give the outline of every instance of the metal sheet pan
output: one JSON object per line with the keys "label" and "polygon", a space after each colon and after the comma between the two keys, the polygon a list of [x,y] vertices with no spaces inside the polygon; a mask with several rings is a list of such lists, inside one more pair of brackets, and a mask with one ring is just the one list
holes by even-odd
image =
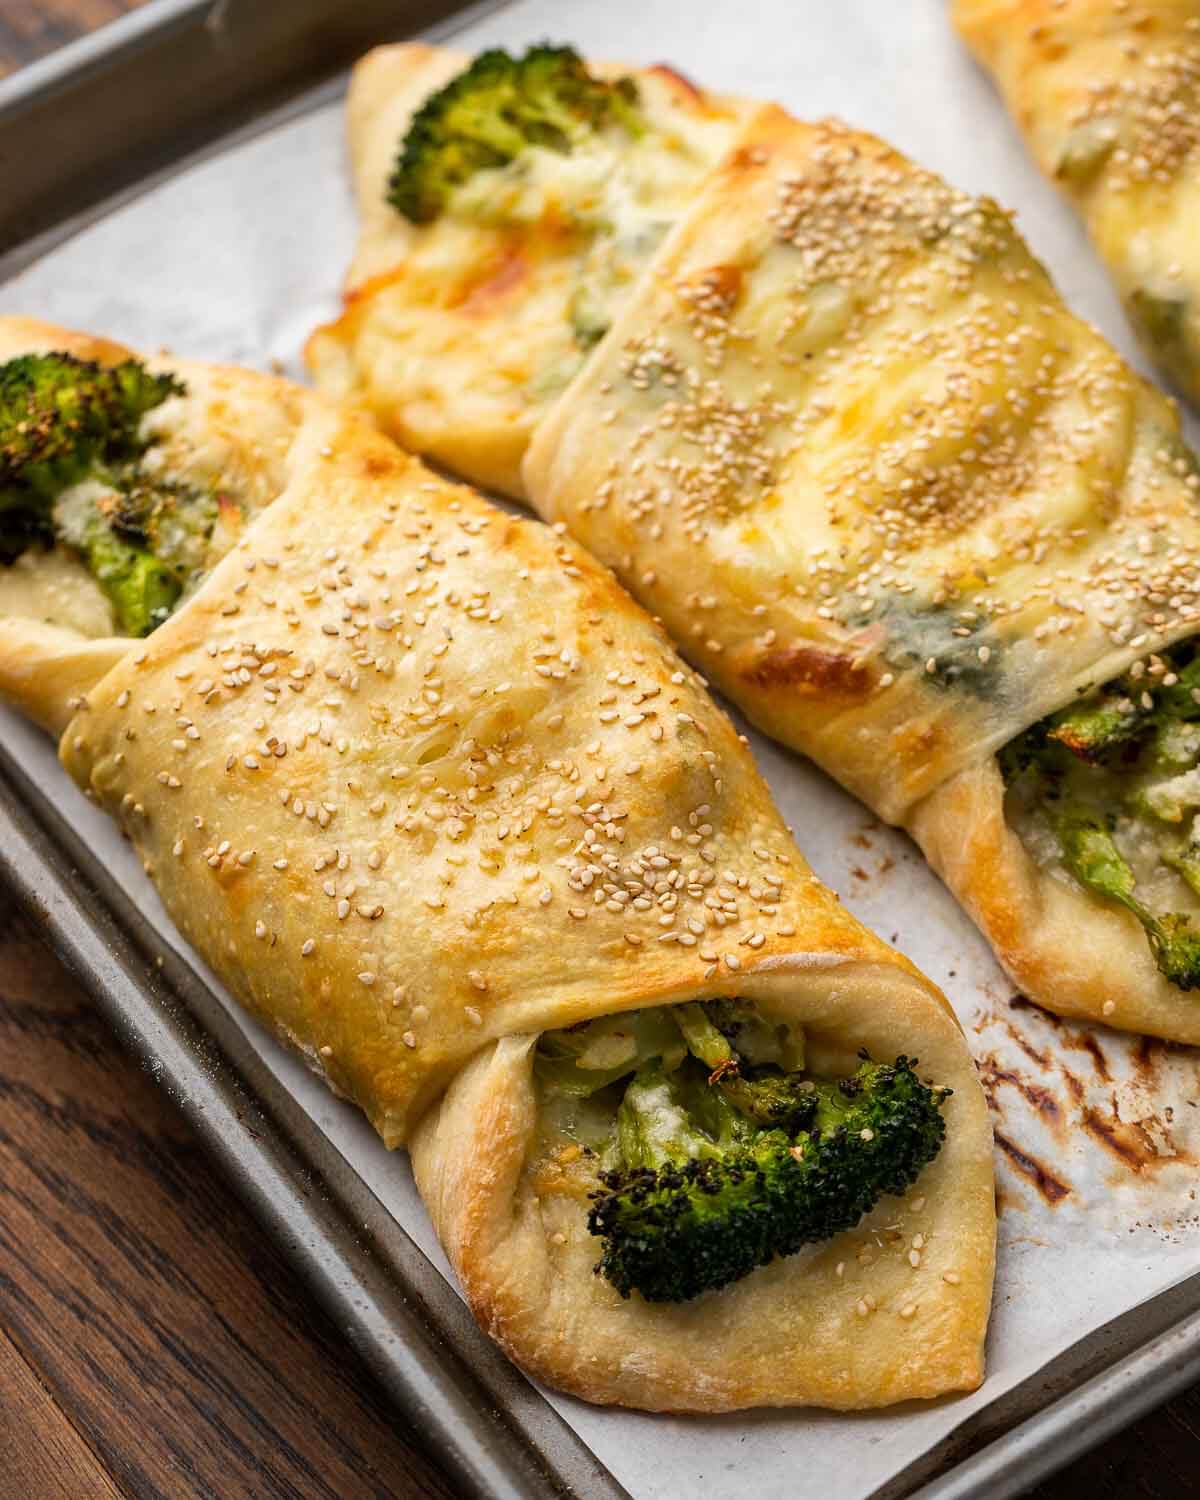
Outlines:
{"label": "metal sheet pan", "polygon": [[[6,754],[0,757],[0,870],[131,1046],[172,1092],[361,1350],[467,1494],[611,1496],[625,1493],[555,1411],[489,1344],[435,1269],[334,1146],[261,1061],[220,1001],[185,960],[169,951],[47,798]],[[453,29],[458,18],[449,0],[346,6],[334,0],[154,0],[144,10],[0,86],[0,171],[7,191],[0,207],[0,277],[11,273],[120,200],[201,156],[319,103],[329,92],[312,86],[371,42],[428,28]],[[1200,1359],[1200,1277],[1192,1277],[1083,1338],[1030,1379],[984,1408],[877,1492],[879,1497],[1013,1495],[1195,1377]]]}

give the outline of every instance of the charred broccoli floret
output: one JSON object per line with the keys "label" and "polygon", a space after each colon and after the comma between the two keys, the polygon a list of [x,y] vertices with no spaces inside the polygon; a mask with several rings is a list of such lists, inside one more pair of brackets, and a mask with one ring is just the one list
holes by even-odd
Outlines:
{"label": "charred broccoli floret", "polygon": [[789,1128],[764,1128],[741,1111],[718,1079],[705,1097],[684,1074],[668,1075],[656,1062],[643,1065],[626,1091],[618,1113],[621,1165],[604,1172],[589,1217],[589,1228],[604,1241],[598,1269],[624,1297],[636,1290],[648,1301],[678,1302],[724,1286],[774,1259],[852,1228],[885,1194],[903,1193],[940,1150],[946,1130],[940,1108],[948,1092],[921,1084],[909,1059],[901,1057],[891,1064],[864,1063],[854,1075],[835,1084],[785,1079],[795,1094]]}
{"label": "charred broccoli floret", "polygon": [[143,449],[138,433],[141,418],[170,395],[183,393],[181,384],[170,375],[153,375],[134,359],[106,367],[59,352],[21,356],[0,365],[0,491],[21,490],[52,494],[84,477],[97,462],[109,464],[135,458]]}
{"label": "charred broccoli floret", "polygon": [[639,132],[636,83],[628,76],[612,81],[594,77],[573,48],[541,45],[516,58],[500,48],[483,52],[461,73],[428,99],[413,116],[388,186],[388,201],[412,223],[430,223],[443,213],[453,192],[479,171],[506,166],[531,146],[566,154],[591,135],[616,124],[635,134]]}
{"label": "charred broccoli floret", "polygon": [[1046,732],[1047,739],[1060,744],[1082,759],[1093,762],[1100,760],[1119,746],[1127,744],[1138,735],[1146,714],[1133,700],[1124,695],[1111,695],[1096,702],[1091,702],[1062,711],[1054,716]]}
{"label": "charred broccoli floret", "polygon": [[135,359],[107,367],[63,353],[23,355],[0,366],[0,562],[11,563],[31,545],[60,542],[77,552],[113,606],[118,628],[127,635],[142,636],[168,616],[182,589],[183,574],[170,546],[160,544],[159,518],[171,511],[178,530],[212,529],[213,503],[168,483],[149,479],[139,465],[150,444],[141,434],[142,418],[184,387],[173,376],[153,374]]}

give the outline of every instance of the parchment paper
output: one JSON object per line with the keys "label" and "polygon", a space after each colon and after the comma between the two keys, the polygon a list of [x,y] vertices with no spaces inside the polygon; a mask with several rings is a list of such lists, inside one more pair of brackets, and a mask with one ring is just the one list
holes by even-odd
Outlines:
{"label": "parchment paper", "polygon": [[[905,838],[873,823],[866,811],[802,760],[751,733],[754,751],[788,820],[808,830],[804,852],[862,920],[903,947],[951,996],[978,1056],[995,1107],[1001,1204],[1000,1266],[986,1385],[975,1396],[881,1415],[843,1416],[794,1411],[714,1420],[681,1420],[599,1409],[547,1394],[638,1500],[694,1494],[765,1499],[836,1492],[842,1500],[861,1500],[976,1411],[1102,1323],[1200,1268],[1194,1181],[1200,1146],[1196,1052],[1075,1029],[1019,1004],[982,940]],[[1022,228],[1070,301],[1142,367],[1114,296],[1071,213],[1031,166],[1002,107],[950,32],[942,0],[591,0],[521,0],[472,21],[456,42],[468,47],[563,39],[593,57],[671,63],[713,87],[778,99],[803,116],[835,113],[875,131],[958,184],[1017,208]],[[0,310],[38,315],[153,348],[262,366],[273,360],[300,377],[299,348],[312,325],[332,314],[355,231],[337,106],[325,106],[170,179],[55,250],[0,291]],[[246,1033],[366,1181],[448,1277],[448,1269],[416,1195],[404,1156],[387,1154],[362,1121],[244,1017]],[[113,874],[156,919],[166,940],[181,947],[128,847],[64,777],[46,740],[11,714],[1,716],[0,736],[109,862]]]}

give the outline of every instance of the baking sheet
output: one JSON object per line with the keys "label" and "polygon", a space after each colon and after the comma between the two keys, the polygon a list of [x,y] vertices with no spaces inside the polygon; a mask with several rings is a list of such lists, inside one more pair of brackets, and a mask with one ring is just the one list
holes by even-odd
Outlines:
{"label": "baking sheet", "polygon": [[[987,1384],[974,1396],[885,1415],[843,1416],[790,1412],[711,1420],[679,1420],[594,1409],[551,1394],[552,1401],[634,1495],[671,1497],[704,1489],[717,1497],[744,1493],[748,1472],[763,1498],[836,1484],[847,1500],[863,1497],[1086,1332],[1200,1269],[1200,1229],[1192,1184],[1200,1151],[1195,1052],[1074,1029],[1019,1004],[978,935],[903,837],[876,826],[862,808],[801,760],[752,734],[753,749],[789,821],[805,828],[809,860],[866,922],[901,944],[951,996],[973,1042],[995,1110],[1001,1203],[1001,1260]],[[588,5],[521,0],[470,25],[463,46],[567,39],[593,56],[670,62],[713,86],[776,98],[809,117],[832,111],[878,132],[962,186],[987,192],[1019,210],[1021,226],[1072,302],[1133,356],[1117,303],[1069,211],[1037,176],[996,100],[949,33],[942,0],[845,0],[836,9],[812,0],[766,0],[756,6],[615,0]],[[276,360],[299,376],[298,349],[313,323],[335,312],[337,282],[352,246],[353,224],[337,108],[326,106],[161,185],[48,256],[0,291],[0,311],[32,313],[153,347],[260,365]],[[261,1054],[445,1275],[448,1270],[413,1189],[405,1159],[385,1153],[365,1124],[248,1021],[240,1022]],[[4,742],[79,827],[171,942],[179,945],[128,847],[66,781],[43,739],[7,714],[0,722]]]}

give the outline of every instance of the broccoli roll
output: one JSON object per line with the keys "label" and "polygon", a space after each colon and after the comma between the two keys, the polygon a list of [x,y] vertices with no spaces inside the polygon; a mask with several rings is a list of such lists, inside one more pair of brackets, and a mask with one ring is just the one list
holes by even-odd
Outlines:
{"label": "broccoli roll", "polygon": [[988,1113],[961,1030],[936,987],[851,917],[807,868],[738,735],[650,620],[577,545],[433,475],[354,414],[313,399],[280,461],[282,486],[195,590],[87,688],[60,740],[63,764],[131,838],[177,927],[246,1007],[369,1118],[388,1147],[411,1144],[418,1185],[476,1316],[526,1370],[593,1401],[693,1411],[798,1403],[860,1408],[972,1388],[980,1381],[993,1266],[994,1210]]}
{"label": "broccoli roll", "polygon": [[1151,357],[1184,395],[1200,404],[1200,249],[1195,228],[1200,219],[1200,0],[953,0],[954,22],[981,62],[993,74],[1040,167],[1078,207],[1099,252],[1110,269],[1130,319]]}
{"label": "broccoli roll", "polygon": [[347,129],[361,224],[358,246],[346,280],[342,317],[313,334],[306,353],[317,384],[330,395],[362,401],[395,438],[475,481],[520,498],[520,461],[534,424],[597,342],[706,169],[724,152],[747,105],[706,93],[669,68],[588,67],[569,47],[535,46],[519,57],[491,49],[473,60],[453,51],[408,43],[376,49],[355,67],[348,98]]}
{"label": "broccoli roll", "polygon": [[[524,471],[534,504],[615,568],[707,675],[769,733],[806,752],[889,821],[907,827],[986,932],[1018,985],[1048,1008],[1181,1040],[1200,1042],[1200,900],[1190,882],[1200,695],[1188,639],[1200,631],[1200,474],[1171,403],[1134,374],[1094,330],[1070,314],[1002,209],[952,189],[873,138],[832,122],[806,126],[769,107],[750,124],[657,255],[602,344],[538,429]],[[1099,827],[1080,843],[1076,813]]]}

